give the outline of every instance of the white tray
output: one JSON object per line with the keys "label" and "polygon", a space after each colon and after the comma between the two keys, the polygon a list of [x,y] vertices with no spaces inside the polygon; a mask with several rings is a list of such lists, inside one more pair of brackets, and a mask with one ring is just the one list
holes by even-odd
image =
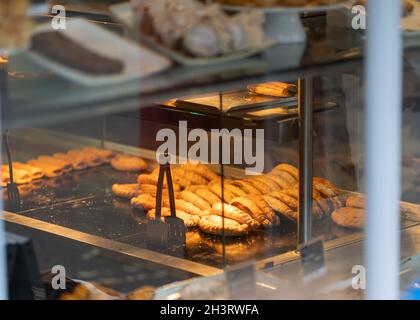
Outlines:
{"label": "white tray", "polygon": [[[262,46],[239,52],[229,54],[217,57],[204,58],[187,56],[181,52],[174,50],[156,42],[152,37],[140,36],[139,40],[153,49],[165,55],[178,63],[188,66],[200,66],[224,63],[243,59],[257,54],[263,51],[277,42],[269,38]],[[136,27],[134,24],[134,14],[130,2],[123,3],[110,6],[110,10],[114,18],[119,22],[120,22],[133,31]]]}
{"label": "white tray", "polygon": [[[127,40],[112,32],[84,19],[76,18],[67,20],[66,29],[61,31],[68,37],[82,45],[87,49],[109,58],[117,59],[123,63],[123,69],[121,73],[109,75],[92,75],[66,66],[51,60],[33,51],[30,51],[30,57],[39,64],[61,76],[77,83],[88,86],[99,86],[127,82],[140,79],[167,69],[171,65],[171,61],[165,57],[147,48]],[[40,33],[52,30],[49,24],[38,27],[34,33]]]}

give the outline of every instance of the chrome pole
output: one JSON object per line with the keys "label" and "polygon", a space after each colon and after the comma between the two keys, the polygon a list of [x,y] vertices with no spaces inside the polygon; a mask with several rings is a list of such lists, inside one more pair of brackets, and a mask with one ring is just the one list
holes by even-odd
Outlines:
{"label": "chrome pole", "polygon": [[298,98],[299,120],[299,199],[298,232],[298,245],[309,241],[312,237],[312,189],[313,167],[313,82],[311,77],[298,80]]}
{"label": "chrome pole", "polygon": [[366,146],[366,176],[367,214],[364,258],[366,269],[366,299],[399,299],[400,226],[400,215],[399,208],[400,186],[401,135],[402,61],[402,37],[400,28],[401,10],[401,1],[389,0],[369,0],[367,10],[368,14],[367,46],[365,67],[366,87],[366,118],[365,122]]}

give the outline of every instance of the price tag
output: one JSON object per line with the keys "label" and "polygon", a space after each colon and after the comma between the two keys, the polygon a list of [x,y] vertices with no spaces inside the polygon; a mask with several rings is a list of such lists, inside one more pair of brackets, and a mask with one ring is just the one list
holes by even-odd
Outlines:
{"label": "price tag", "polygon": [[303,269],[303,279],[304,283],[308,283],[323,276],[327,273],[327,270],[325,262],[323,238],[317,238],[319,239],[314,239],[300,246],[300,254],[301,262]]}
{"label": "price tag", "polygon": [[247,263],[239,264],[235,266],[226,269],[225,272],[226,281],[230,299],[236,300],[241,299],[250,299],[255,298],[255,283],[256,281],[255,266],[254,262],[249,262]]}

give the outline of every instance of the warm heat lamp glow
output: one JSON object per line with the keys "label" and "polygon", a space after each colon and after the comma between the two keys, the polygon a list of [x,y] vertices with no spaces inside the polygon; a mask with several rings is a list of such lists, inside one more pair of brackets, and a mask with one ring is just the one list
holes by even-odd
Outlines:
{"label": "warm heat lamp glow", "polygon": [[5,56],[0,56],[0,64],[7,63],[8,62],[8,58]]}

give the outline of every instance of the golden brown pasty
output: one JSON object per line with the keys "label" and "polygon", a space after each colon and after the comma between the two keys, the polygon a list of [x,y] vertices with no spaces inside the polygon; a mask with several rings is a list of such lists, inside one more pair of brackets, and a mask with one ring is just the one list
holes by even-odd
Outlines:
{"label": "golden brown pasty", "polygon": [[242,224],[234,220],[227,218],[223,218],[217,215],[211,215],[205,216],[200,218],[199,224],[200,230],[206,233],[219,236],[223,235],[228,236],[245,236],[248,232],[248,224]]}
{"label": "golden brown pasty", "polygon": [[298,207],[298,200],[285,193],[282,191],[276,191],[278,192],[273,192],[269,194],[271,196],[285,203],[291,210],[296,211],[297,211]]}
{"label": "golden brown pasty", "polygon": [[225,188],[224,187],[223,194],[222,193],[222,187],[221,183],[217,182],[213,182],[208,185],[209,190],[215,194],[221,199],[225,199],[223,200],[228,203],[233,200],[234,196],[231,191],[230,191]]}
{"label": "golden brown pasty", "polygon": [[209,181],[215,180],[219,178],[220,177],[207,166],[208,165],[202,164],[198,164],[188,163],[182,165],[182,168],[196,173],[200,175]]}
{"label": "golden brown pasty", "polygon": [[90,147],[86,147],[82,149],[82,151],[88,153],[93,154],[100,158],[101,159],[103,163],[109,163],[116,155],[116,153],[114,151],[106,149]]}
{"label": "golden brown pasty", "polygon": [[272,209],[290,221],[295,222],[297,221],[297,211],[295,211],[291,210],[289,206],[282,201],[274,197],[267,195],[265,196],[263,196],[263,197]]}
{"label": "golden brown pasty", "polygon": [[156,208],[156,198],[150,195],[146,194],[140,194],[139,196],[132,198],[130,202],[133,207],[147,211]]}
{"label": "golden brown pasty", "polygon": [[58,167],[62,169],[63,173],[67,173],[73,170],[72,165],[69,161],[52,157],[50,156],[39,156],[36,160],[50,164],[51,164]]}
{"label": "golden brown pasty", "polygon": [[119,197],[130,199],[139,195],[140,195],[140,186],[136,183],[134,184],[116,184],[112,185],[112,190],[115,195]]}
{"label": "golden brown pasty", "polygon": [[[15,185],[16,184],[24,184],[28,183],[32,181],[32,178],[29,172],[25,170],[12,168],[13,172],[13,177]],[[10,181],[9,169],[8,165],[2,165],[2,179],[5,187]]]}
{"label": "golden brown pasty", "polygon": [[261,192],[257,189],[248,181],[238,180],[236,180],[231,183],[231,184],[239,187],[240,188],[248,194],[254,194],[261,195]]}
{"label": "golden brown pasty", "polygon": [[[146,184],[157,185],[158,181],[158,174],[140,174],[137,179],[137,182],[140,184]],[[174,191],[179,191],[181,190],[181,186],[174,181],[173,182],[173,187]],[[166,176],[163,183],[163,187],[166,188],[167,188]]]}
{"label": "golden brown pasty", "polygon": [[251,93],[278,97],[287,97],[294,96],[296,93],[296,85],[282,82],[268,82],[270,83],[266,83],[251,85],[247,86],[248,91]]}
{"label": "golden brown pasty", "polygon": [[66,153],[71,157],[81,157],[84,161],[88,167],[96,167],[101,165],[105,162],[99,156],[93,153],[87,151],[77,150],[71,150]]}
{"label": "golden brown pasty", "polygon": [[[189,214],[181,210],[176,210],[176,216],[184,221],[185,226],[188,227],[194,227],[198,226],[200,220],[199,216]],[[164,207],[161,210],[161,218],[162,222],[165,222],[165,217],[167,217],[171,216],[170,208]],[[156,211],[157,210],[153,209],[147,212],[147,218],[153,220],[156,218]]]}
{"label": "golden brown pasty", "polygon": [[195,194],[203,199],[205,199],[211,206],[217,203],[221,202],[221,198],[220,198],[206,187],[204,188],[200,188],[194,191]]}
{"label": "golden brown pasty", "polygon": [[247,194],[246,192],[237,186],[236,186],[232,184],[228,183],[224,185],[225,189],[228,190],[236,197],[246,196]]}
{"label": "golden brown pasty", "polygon": [[269,226],[270,222],[266,217],[264,213],[253,201],[246,197],[237,197],[232,200],[230,204],[236,207],[242,211],[246,213],[256,220],[260,224],[263,226]]}
{"label": "golden brown pasty", "polygon": [[256,220],[249,214],[232,205],[225,204],[219,203],[215,203],[212,207],[209,214],[214,215],[223,216],[238,222],[241,224],[246,224],[251,229],[257,229],[260,227],[260,223]]}
{"label": "golden brown pasty", "polygon": [[346,206],[349,207],[359,208],[363,209],[366,208],[366,200],[364,196],[351,196],[347,198],[346,202]]}
{"label": "golden brown pasty", "polygon": [[286,163],[284,163],[277,165],[274,169],[273,167],[272,173],[281,172],[283,171],[288,173],[289,174],[294,178],[296,182],[299,181],[299,173],[298,169],[294,166]]}
{"label": "golden brown pasty", "polygon": [[197,207],[202,210],[209,210],[211,209],[211,205],[206,200],[202,198],[190,191],[185,190],[181,192],[181,199],[191,203]]}
{"label": "golden brown pasty", "polygon": [[27,171],[30,175],[33,181],[41,178],[45,175],[44,174],[41,168],[34,166],[18,162],[13,162],[13,168],[15,169],[19,169]]}
{"label": "golden brown pasty", "polygon": [[266,218],[270,221],[272,225],[276,226],[280,224],[280,220],[278,216],[276,215],[274,211],[268,203],[263,197],[264,196],[256,195],[248,195],[247,197],[255,203],[263,212]]}
{"label": "golden brown pasty", "polygon": [[267,194],[271,192],[271,190],[267,184],[259,180],[255,179],[250,179],[246,181],[252,184],[260,193],[261,194]]}
{"label": "golden brown pasty", "polygon": [[147,164],[145,160],[140,157],[128,155],[120,154],[111,159],[110,162],[111,166],[115,169],[119,171],[142,171],[146,169],[147,169]]}
{"label": "golden brown pasty", "polygon": [[70,155],[66,153],[56,153],[51,157],[67,161],[71,163],[73,171],[74,170],[82,170],[86,168],[87,168],[87,164],[82,156],[78,155]]}
{"label": "golden brown pasty", "polygon": [[27,161],[27,164],[37,167],[41,168],[41,169],[44,173],[46,177],[57,177],[63,175],[64,172],[62,167],[52,163],[40,161],[35,159],[34,159]]}
{"label": "golden brown pasty", "polygon": [[[202,210],[196,206],[192,203],[189,202],[182,199],[175,199],[175,209],[180,210],[192,215],[202,216],[208,214],[206,210]],[[170,204],[169,199],[165,198],[164,200],[163,198],[163,206],[166,207],[170,207]]]}
{"label": "golden brown pasty", "polygon": [[334,211],[331,216],[332,220],[337,224],[343,227],[349,228],[362,229],[365,223],[365,213],[364,209],[344,207]]}
{"label": "golden brown pasty", "polygon": [[189,181],[191,185],[206,185],[208,182],[208,180],[199,174],[193,171],[190,171],[183,166],[179,166],[175,168],[174,167],[173,171],[175,175],[179,175],[180,177],[185,179]]}

